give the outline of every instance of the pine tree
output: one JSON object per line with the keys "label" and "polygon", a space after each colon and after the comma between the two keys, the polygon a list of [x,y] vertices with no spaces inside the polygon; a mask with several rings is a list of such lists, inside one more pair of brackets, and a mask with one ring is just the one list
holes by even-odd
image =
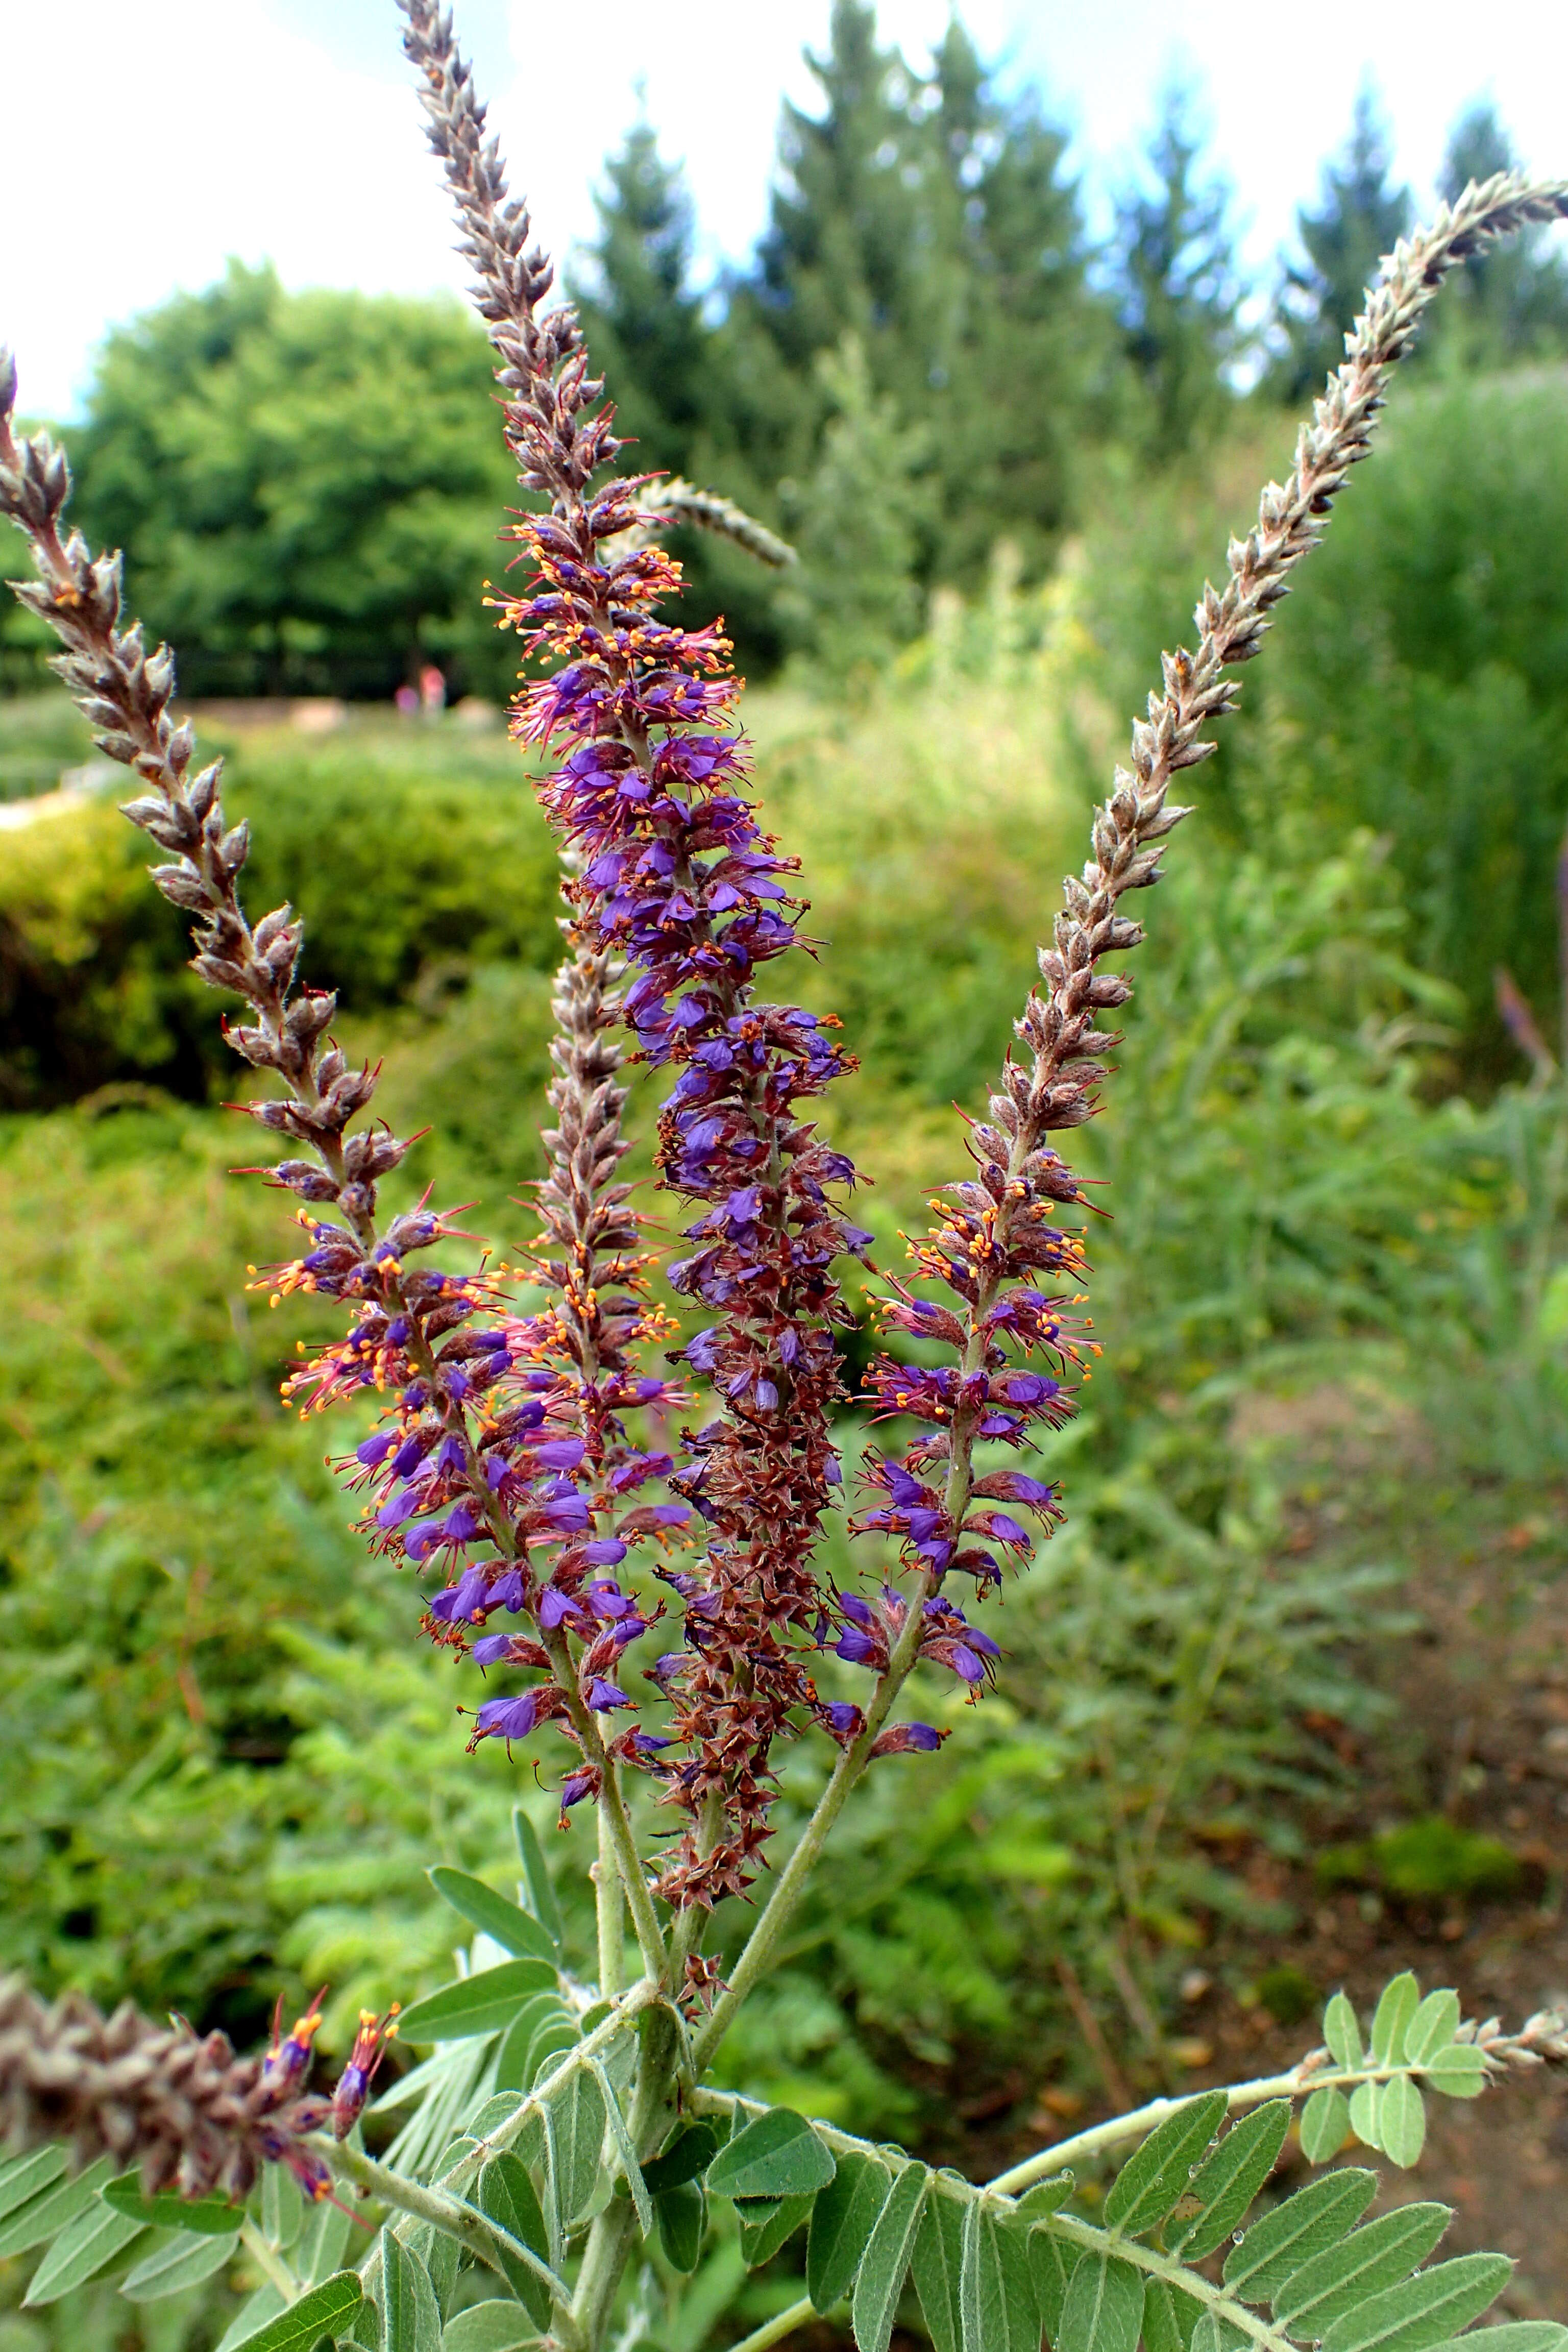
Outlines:
{"label": "pine tree", "polygon": [[[1468,261],[1437,324],[1437,343],[1471,364],[1491,365],[1568,345],[1568,268],[1548,232],[1536,230],[1483,250]],[[1481,98],[1464,111],[1450,132],[1438,184],[1441,195],[1453,202],[1472,181],[1480,184],[1520,161],[1492,100]]]}
{"label": "pine tree", "polygon": [[[1113,359],[1105,310],[1086,290],[1084,241],[1076,191],[1061,173],[1065,137],[1044,120],[1037,99],[1003,105],[968,36],[953,23],[923,79],[878,40],[874,10],[865,0],[836,0],[827,52],[810,60],[820,89],[820,110],[784,109],[778,181],[755,278],[732,311],[738,380],[746,380],[746,346],[763,344],[805,398],[787,417],[770,420],[776,470],[808,478],[829,413],[819,357],[855,335],[874,392],[893,399],[900,425],[921,436],[936,492],[927,503],[921,567],[924,578],[978,579],[998,536],[1008,532],[1037,556],[1069,514],[1074,454]],[[763,441],[752,424],[752,460],[764,471]]]}
{"label": "pine tree", "polygon": [[868,0],[834,0],[827,52],[806,59],[820,87],[822,111],[816,115],[786,101],[780,130],[779,167],[767,230],[759,247],[755,290],[761,313],[786,364],[802,371],[849,332],[860,336],[875,375],[881,379],[879,345],[905,343],[911,321],[928,305],[921,273],[922,215],[928,214],[929,142],[910,104],[915,87],[900,54],[878,44],[875,10]]}
{"label": "pine tree", "polygon": [[1146,395],[1148,454],[1165,462],[1187,448],[1222,416],[1227,397],[1223,371],[1238,349],[1237,310],[1240,294],[1230,222],[1230,190],[1220,179],[1203,179],[1198,168],[1201,149],[1186,92],[1175,86],[1167,90],[1148,153],[1148,185],[1125,191],[1117,206],[1119,308],[1129,358]]}
{"label": "pine tree", "polygon": [[660,155],[655,131],[645,118],[632,126],[620,151],[606,162],[604,184],[595,193],[599,231],[591,249],[595,269],[591,282],[572,289],[582,309],[595,365],[615,387],[619,429],[637,442],[631,459],[637,467],[687,472],[711,394],[712,338],[692,284],[693,215],[681,172]]}
{"label": "pine tree", "polygon": [[874,392],[861,343],[851,331],[836,351],[820,355],[815,371],[830,411],[810,482],[785,499],[785,518],[802,558],[799,573],[787,583],[780,599],[792,634],[826,668],[842,677],[876,665],[889,648],[917,633],[924,607],[915,572],[929,524],[932,488],[926,432],[900,422],[893,399]]}
{"label": "pine tree", "polygon": [[1317,391],[1343,357],[1343,335],[1360,310],[1363,291],[1412,216],[1409,190],[1390,184],[1391,156],[1387,131],[1370,89],[1363,87],[1357,97],[1350,135],[1339,157],[1325,167],[1320,208],[1298,213],[1298,234],[1305,258],[1286,268],[1278,317],[1283,343],[1278,374],[1281,394],[1292,402]]}
{"label": "pine tree", "polygon": [[1026,560],[1037,557],[1070,519],[1076,465],[1109,415],[1116,360],[1111,317],[1086,284],[1087,248],[1076,185],[1062,173],[1067,137],[1047,119],[1037,93],[1001,102],[968,35],[955,19],[935,54],[932,82],[940,171],[931,282],[942,297],[925,381],[943,497],[935,568],[942,578],[973,583],[984,571],[998,536],[1011,537]]}

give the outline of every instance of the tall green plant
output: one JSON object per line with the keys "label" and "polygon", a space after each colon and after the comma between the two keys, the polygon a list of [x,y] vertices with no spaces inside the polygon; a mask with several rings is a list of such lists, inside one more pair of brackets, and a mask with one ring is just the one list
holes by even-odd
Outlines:
{"label": "tall green plant", "polygon": [[[793,872],[751,813],[726,646],[654,617],[677,579],[627,479],[602,474],[619,449],[572,312],[541,307],[550,284],[445,17],[429,0],[405,0],[407,39],[499,362],[508,444],[542,509],[518,525],[534,574],[503,610],[539,667],[517,704],[520,731],[555,758],[540,794],[566,846],[569,951],[556,978],[547,1160],[527,1268],[450,1270],[426,1253],[463,1237],[426,1203],[384,1221],[378,1191],[409,1150],[384,1124],[355,1126],[377,1083],[332,1040],[333,997],[294,983],[303,932],[286,906],[250,924],[237,889],[250,843],[171,713],[173,660],[121,623],[119,570],[61,526],[69,473],[47,438],[14,439],[5,368],[0,501],[30,539],[40,576],[19,593],[61,637],[60,668],[110,751],[146,787],[126,812],[168,855],[156,884],[195,919],[197,972],[247,1006],[230,1042],[273,1086],[245,1107],[289,1148],[268,1173],[298,1199],[310,1245],[274,1283],[349,1307],[348,1334],[307,1356],[284,1388],[309,1411],[374,1391],[384,1423],[344,1461],[375,1556],[449,1574],[424,1614],[437,1646],[525,1682],[479,1705],[471,1742],[523,1743],[552,1723],[569,1749],[560,1813],[592,1801],[598,1824],[593,1979],[574,1954],[530,1815],[517,1810],[521,1900],[445,1865],[434,1883],[481,1937],[455,1979],[394,2016],[366,2012],[330,2100],[305,2088],[320,2003],[249,2059],[218,2037],[0,1989],[0,2112],[22,2151],[0,2180],[0,2252],[47,2246],[28,2297],[47,2305],[134,2251],[121,2293],[152,2299],[216,2267],[209,2241],[238,2238],[263,2279],[232,2337],[266,2352],[335,2340],[458,2352],[537,2340],[574,2352],[649,2333],[651,2285],[698,2271],[713,2205],[726,2203],[752,2267],[806,2224],[806,2295],[750,2335],[756,2352],[846,2299],[861,2352],[887,2352],[907,2277],[942,2352],[1038,2344],[1080,2352],[1320,2341],[1331,2352],[1426,2352],[1481,2315],[1508,2282],[1502,2256],[1426,2264],[1448,2216],[1416,2205],[1355,2230],[1376,2179],[1341,2172],[1244,2229],[1217,2281],[1200,2266],[1247,2222],[1303,2094],[1302,2147],[1323,2161],[1350,2133],[1405,2166],[1421,2152],[1426,2087],[1471,2096],[1499,2064],[1568,2054],[1563,2020],[1542,2013],[1513,2036],[1462,2023],[1457,1997],[1395,1979],[1363,2033],[1342,1996],[1324,2014],[1325,2046],[1284,2075],[1140,2110],[976,2185],[706,2080],[734,2019],[778,1961],[839,1818],[874,1762],[941,1750],[942,1730],[894,1714],[918,1671],[981,1693],[1002,1651],[943,1587],[967,1572],[980,1603],[1063,1514],[1060,1486],[1006,1465],[1075,1413],[1083,1238],[1056,1222],[1087,1197],[1050,1142],[1097,1108],[1107,1013],[1131,993],[1109,960],[1143,940],[1121,902],[1159,879],[1160,847],[1185,814],[1169,789],[1210,750],[1205,739],[1368,437],[1389,376],[1446,271],[1489,236],[1568,212],[1568,185],[1491,182],[1395,252],[1280,485],[1196,612],[1196,651],[1169,655],[1040,965],[998,1086],[968,1135],[975,1173],[946,1189],[907,1282],[882,1285],[884,1321],[915,1346],[873,1361],[866,1383],[882,1418],[918,1424],[900,1452],[868,1449],[853,1533],[889,1551],[873,1600],[822,1575],[822,1527],[842,1475],[830,1426],[847,1304],[835,1263],[868,1244],[841,1204],[855,1171],[807,1114],[846,1062],[817,1016],[758,996],[758,970],[798,943]],[[659,1115],[659,1180],[697,1213],[669,1281],[712,1319],[672,1360],[710,1390],[710,1420],[661,1445],[688,1396],[647,1355],[671,1333],[647,1290],[643,1221],[625,1180],[620,1028],[676,1080]],[[761,1878],[777,1801],[776,1752],[811,1729],[834,1759],[815,1805],[733,1958],[702,1951],[709,1913]],[[419,2074],[420,2112],[380,2161],[356,2137],[389,2032],[436,2052]],[[656,1582],[682,1602],[681,1642],[645,1671],[666,1707],[646,1729],[625,1662],[666,1612]],[[1169,1805],[1223,1652],[1213,1641],[1160,1768],[1152,1821]],[[333,2184],[378,2200],[384,2218],[360,2266],[344,2263]],[[1138,2138],[1093,2219],[1071,2210],[1076,2160]],[[861,1674],[862,1700],[827,1696],[810,1670],[825,1649]],[[637,1789],[674,1818],[654,1876]],[[1120,1822],[1116,1853],[1134,1920],[1145,1888]],[[660,1548],[701,1530],[689,1569]]]}

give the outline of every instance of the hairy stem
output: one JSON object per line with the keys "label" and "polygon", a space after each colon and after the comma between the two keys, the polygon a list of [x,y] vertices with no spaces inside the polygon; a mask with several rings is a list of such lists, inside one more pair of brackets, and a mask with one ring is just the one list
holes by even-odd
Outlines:
{"label": "hairy stem", "polygon": [[624,1925],[625,1894],[608,1816],[602,1805],[598,1812],[598,1858],[594,1869],[600,1993],[607,2000],[616,1999],[624,1988]]}
{"label": "hairy stem", "polygon": [[271,2246],[255,2223],[247,2217],[239,2231],[240,2241],[266,2279],[282,2297],[287,2305],[297,2301],[301,2292],[300,2283]]}
{"label": "hairy stem", "polygon": [[[570,2316],[584,2343],[594,2352],[603,2341],[618,2288],[637,2236],[637,2217],[630,2198],[615,2197],[595,2219],[585,2249]],[[638,2159],[655,2151],[667,2136],[677,2114],[675,2084],[681,2054],[681,2034],[673,2011],[649,2009],[641,2022],[638,2070],[628,2129]]]}
{"label": "hairy stem", "polygon": [[543,1638],[564,1697],[568,1715],[585,1756],[603,1776],[599,1804],[609,1823],[610,1841],[629,1906],[646,1973],[656,1985],[664,1981],[667,1957],[664,1941],[626,1804],[617,1768],[606,1749],[593,1714],[583,1698],[564,1632],[559,1626]]}
{"label": "hairy stem", "polygon": [[731,2352],[765,2352],[795,2331],[810,2324],[819,2316],[807,2296],[789,2306],[729,2348]]}
{"label": "hairy stem", "polygon": [[935,1580],[927,1578],[912,1596],[903,1629],[877,1683],[861,1732],[839,1757],[805,1830],[740,1955],[728,1983],[694,2042],[694,2061],[699,2074],[711,2060],[738,2010],[771,1966],[782,1937],[799,1905],[828,1837],[848,1797],[867,1766],[877,1736],[917,1659],[922,1623],[921,1610]]}

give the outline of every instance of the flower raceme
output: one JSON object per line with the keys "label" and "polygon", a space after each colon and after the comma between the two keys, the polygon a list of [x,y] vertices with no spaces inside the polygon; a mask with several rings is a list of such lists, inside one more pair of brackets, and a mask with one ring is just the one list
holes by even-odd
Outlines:
{"label": "flower raceme", "polygon": [[834,1261],[869,1242],[837,1203],[856,1173],[801,1112],[847,1065],[824,1021],[796,1006],[758,1001],[756,973],[797,943],[794,868],[761,828],[746,791],[746,747],[731,720],[736,688],[721,637],[656,624],[652,605],[679,589],[679,569],[657,548],[614,549],[639,520],[635,484],[615,479],[593,498],[563,501],[573,522],[530,517],[518,529],[534,580],[502,609],[531,659],[558,665],[520,697],[517,731],[558,755],[541,796],[578,867],[568,887],[581,931],[626,965],[623,1013],[644,1062],[674,1076],[661,1109],[657,1156],[662,1182],[700,1209],[668,1280],[712,1318],[684,1349],[683,1360],[715,1392],[717,1415],[687,1433],[687,1457],[671,1480],[704,1522],[706,1553],[697,1572],[673,1580],[685,1605],[685,1658],[658,1679],[675,1704],[667,1790],[692,1822],[660,1884],[672,1901],[708,1903],[747,1884],[767,1835],[771,1746],[797,1710],[829,1724],[809,1671],[812,1627],[825,1604],[811,1557],[839,1475],[829,1416],[841,1394],[832,1327],[847,1321]]}

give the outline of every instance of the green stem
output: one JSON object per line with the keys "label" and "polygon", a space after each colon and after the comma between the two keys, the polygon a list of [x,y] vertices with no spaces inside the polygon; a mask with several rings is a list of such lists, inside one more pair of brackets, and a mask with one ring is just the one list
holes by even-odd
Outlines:
{"label": "green stem", "polygon": [[242,2224],[239,2234],[241,2242],[266,2278],[282,2297],[286,2305],[292,2305],[302,2292],[300,2284],[281,2258],[268,2243],[254,2222],[247,2218]]}
{"label": "green stem", "polygon": [[595,1879],[600,1993],[605,2000],[616,2000],[624,1989],[624,1887],[615,1854],[611,1827],[606,1811],[601,1806],[597,1812],[599,1853],[594,1874]]}
{"label": "green stem", "polygon": [[575,1666],[563,1632],[558,1628],[544,1636],[558,1686],[563,1694],[569,1716],[587,1761],[599,1770],[602,1783],[599,1804],[608,1821],[615,1858],[629,1906],[646,1973],[655,1984],[662,1982],[666,1962],[665,1945],[624,1800],[617,1769],[607,1752],[592,1713],[582,1699]]}
{"label": "green stem", "polygon": [[[1037,2181],[1132,2138],[1141,2137],[1173,2114],[1210,2094],[1198,2092],[1184,2096],[1158,2098],[1139,2108],[1110,2118],[1018,2163],[985,2184],[989,2189],[1014,2196]],[[1310,2056],[1282,2074],[1225,2087],[1228,2112],[1253,2106],[1276,2096],[1294,2097],[1325,2087],[1347,2087],[1371,2081],[1384,2081],[1414,2071],[1405,2064],[1337,2069],[1315,2065]]]}
{"label": "green stem", "polygon": [[818,2316],[808,2296],[791,2305],[731,2347],[729,2352],[765,2352],[796,2329],[808,2324]]}
{"label": "green stem", "polygon": [[[586,2244],[569,2317],[578,2340],[592,2352],[597,2352],[607,2328],[618,2288],[637,2234],[637,2216],[630,2200],[614,2197],[594,2221]],[[680,2026],[672,2010],[648,2008],[641,2021],[639,2063],[628,2132],[638,2160],[656,2150],[667,2136],[676,2112],[674,2086],[681,2046]]]}
{"label": "green stem", "polygon": [[[459,2242],[480,2261],[505,2275],[497,2250],[497,2232],[477,2211],[447,2194],[392,2170],[349,2146],[315,2136],[309,2144],[340,2174],[388,2207],[429,2223]],[[563,2305],[570,2299],[563,2283],[541,2270]],[[521,2253],[526,2252],[508,2233],[502,2232],[508,2245]]]}
{"label": "green stem", "polygon": [[904,1627],[876,1686],[862,1731],[838,1759],[805,1828],[733,1968],[729,1982],[693,2043],[694,2066],[699,2076],[710,2060],[742,2004],[770,1966],[781,1937],[800,1901],[825,1843],[848,1796],[866,1768],[874,1741],[917,1658],[923,1622],[923,1605],[931,1589],[930,1577],[923,1577],[910,1599]]}

